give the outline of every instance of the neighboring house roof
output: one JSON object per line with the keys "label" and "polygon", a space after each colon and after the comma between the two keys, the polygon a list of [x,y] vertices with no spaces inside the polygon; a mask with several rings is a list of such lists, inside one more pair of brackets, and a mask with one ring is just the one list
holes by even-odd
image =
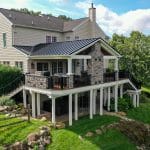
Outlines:
{"label": "neighboring house roof", "polygon": [[71,21],[65,21],[57,17],[44,15],[40,16],[38,16],[32,15],[17,11],[13,10],[11,10],[0,8],[0,12],[14,25],[18,26],[22,26],[35,28],[51,30],[56,31],[63,32],[72,31],[73,29],[74,28],[79,25],[85,20],[88,18],[84,18]]}
{"label": "neighboring house roof", "polygon": [[[40,44],[33,46],[13,46],[17,49],[21,51],[30,56],[41,56],[58,55],[70,55],[75,54],[80,51],[89,47],[95,44],[96,42],[101,41],[107,45],[109,47],[110,47],[107,42],[100,38],[92,38],[90,39],[86,39],[71,41],[60,42],[45,44]],[[114,55],[121,56],[118,53],[113,50],[110,51],[112,51],[116,54]],[[110,49],[112,49],[111,47]]]}

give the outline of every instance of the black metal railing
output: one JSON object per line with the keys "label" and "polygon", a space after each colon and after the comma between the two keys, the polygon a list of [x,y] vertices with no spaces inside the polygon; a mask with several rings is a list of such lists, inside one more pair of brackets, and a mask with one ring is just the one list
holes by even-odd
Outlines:
{"label": "black metal railing", "polygon": [[116,72],[105,72],[103,75],[103,81],[105,82],[109,82],[117,80],[116,79]]}

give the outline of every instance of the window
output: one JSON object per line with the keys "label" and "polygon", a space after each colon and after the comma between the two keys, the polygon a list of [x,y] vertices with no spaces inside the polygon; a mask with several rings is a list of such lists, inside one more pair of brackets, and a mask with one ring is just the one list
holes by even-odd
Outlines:
{"label": "window", "polygon": [[75,40],[79,40],[79,36],[75,36]]}
{"label": "window", "polygon": [[6,39],[6,33],[3,33],[3,47],[5,48],[7,46]]}
{"label": "window", "polygon": [[51,36],[46,36],[46,43],[51,43]]}
{"label": "window", "polygon": [[3,61],[3,64],[9,66],[10,62],[8,61]]}
{"label": "window", "polygon": [[69,41],[70,40],[70,36],[67,36],[66,39],[66,41]]}
{"label": "window", "polygon": [[52,42],[57,42],[57,37],[52,37]]}
{"label": "window", "polygon": [[52,62],[52,74],[59,73],[63,73],[63,62],[61,61],[54,61],[56,62]]}
{"label": "window", "polygon": [[20,69],[23,70],[23,62],[19,61],[17,61],[16,63],[15,61],[15,66]]}
{"label": "window", "polygon": [[37,63],[37,71],[48,71],[48,63]]}

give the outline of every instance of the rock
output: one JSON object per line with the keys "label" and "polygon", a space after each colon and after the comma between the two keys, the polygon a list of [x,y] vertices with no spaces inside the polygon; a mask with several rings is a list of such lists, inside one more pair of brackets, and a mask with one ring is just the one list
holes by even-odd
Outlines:
{"label": "rock", "polygon": [[12,150],[19,150],[23,149],[23,143],[21,142],[17,142],[13,144],[10,148]]}
{"label": "rock", "polygon": [[55,126],[56,129],[61,129],[65,128],[65,124],[61,122],[57,122]]}
{"label": "rock", "polygon": [[86,132],[88,133],[84,136],[89,137],[91,137],[95,134],[92,132]]}
{"label": "rock", "polygon": [[28,135],[27,139],[28,143],[30,143],[34,141],[37,141],[39,139],[39,135],[36,133],[32,133]]}
{"label": "rock", "polygon": [[44,122],[45,121],[47,121],[47,118],[46,117],[42,117],[40,120]]}
{"label": "rock", "polygon": [[117,112],[118,115],[122,116],[126,116],[127,114],[124,112]]}
{"label": "rock", "polygon": [[95,130],[96,134],[101,135],[102,134],[102,130],[98,129]]}
{"label": "rock", "polygon": [[12,115],[9,113],[4,116],[9,117]]}
{"label": "rock", "polygon": [[0,106],[0,112],[5,112],[3,111],[7,110],[7,106]]}
{"label": "rock", "polygon": [[45,130],[49,131],[49,127],[47,126],[43,126],[38,128],[41,130]]}

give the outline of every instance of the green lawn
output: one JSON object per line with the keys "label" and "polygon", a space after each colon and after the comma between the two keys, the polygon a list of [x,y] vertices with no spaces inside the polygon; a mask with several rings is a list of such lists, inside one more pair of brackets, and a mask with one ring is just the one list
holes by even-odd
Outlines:
{"label": "green lawn", "polygon": [[148,93],[150,93],[150,88],[146,87],[142,87],[142,91]]}
{"label": "green lawn", "polygon": [[27,121],[19,123],[16,122],[21,121],[21,119],[16,119],[16,118],[4,120],[1,120],[7,118],[3,115],[0,115],[0,126],[5,125],[12,123],[16,123],[16,124],[9,126],[4,127],[0,127],[0,146],[7,144],[13,143],[17,141],[21,141],[25,139],[29,133],[36,131],[37,131],[40,126],[48,124],[45,122],[43,122],[35,120],[31,120],[31,123],[28,123]]}
{"label": "green lawn", "polygon": [[150,124],[150,103],[141,103],[139,108],[135,108],[131,110],[130,109],[127,113],[128,117],[133,119],[138,120],[142,122]]}
{"label": "green lawn", "polygon": [[[101,149],[108,150],[118,150],[122,149],[123,150],[134,150],[136,149],[134,145],[129,141],[130,140],[118,131],[116,130],[110,130],[105,133],[101,135],[96,135],[96,134],[92,137],[89,138],[85,137],[85,134],[89,131],[96,131],[94,130],[100,128],[100,126],[111,124],[111,123],[119,121],[119,119],[115,117],[111,116],[102,116],[96,115],[93,120],[90,120],[89,117],[84,117],[78,121],[74,122],[73,125],[73,126],[58,130],[53,130],[52,134],[53,138],[52,137],[53,141],[52,144],[47,148],[50,150],[97,150]],[[79,135],[83,137],[83,139],[82,141],[79,137]]]}

